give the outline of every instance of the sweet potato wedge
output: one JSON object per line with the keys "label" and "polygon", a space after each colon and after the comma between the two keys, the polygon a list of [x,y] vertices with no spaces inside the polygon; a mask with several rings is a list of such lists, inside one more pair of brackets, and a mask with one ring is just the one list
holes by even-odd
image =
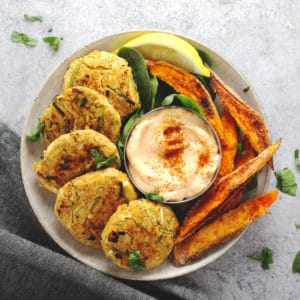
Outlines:
{"label": "sweet potato wedge", "polygon": [[222,143],[224,140],[224,132],[221,120],[219,114],[215,105],[210,95],[203,85],[196,77],[189,73],[175,66],[163,61],[151,61],[147,60],[146,63],[150,73],[168,84],[172,87],[178,92],[192,99],[200,106],[209,122],[210,122],[216,131]]}
{"label": "sweet potato wedge", "polygon": [[219,174],[222,177],[229,173],[233,171],[235,164],[235,158],[237,150],[238,138],[238,136],[236,124],[233,118],[228,112],[229,111],[225,110],[221,118],[222,123],[224,131],[224,137],[225,143],[222,144],[222,159]]}
{"label": "sweet potato wedge", "polygon": [[235,159],[235,168],[237,168],[245,163],[256,156],[255,152],[251,144],[248,139],[244,134],[240,139],[239,141],[243,144],[243,148],[244,152],[245,153],[237,152]]}
{"label": "sweet potato wedge", "polygon": [[179,230],[175,243],[178,243],[204,225],[208,215],[212,213],[221,206],[228,197],[242,186],[255,174],[262,169],[262,168],[270,159],[275,153],[279,147],[280,143],[280,139],[266,149],[257,156],[239,167],[232,172],[221,178],[213,188],[206,193],[204,197],[199,200],[187,213]]}
{"label": "sweet potato wedge", "polygon": [[[242,131],[246,135],[256,152],[261,153],[265,149],[271,145],[269,133],[266,125],[263,119],[260,114],[242,100],[238,94],[229,87],[212,71],[211,74],[210,84],[213,89],[220,99],[221,103],[224,107],[233,117]],[[273,163],[271,159],[269,165],[273,170]]]}
{"label": "sweet potato wedge", "polygon": [[189,263],[199,257],[212,248],[220,245],[232,238],[236,236],[258,217],[260,217],[266,213],[266,209],[278,198],[278,190],[276,189],[271,192],[263,195],[258,196],[258,197],[243,203],[241,205],[216,219],[215,221],[205,226],[183,241],[175,245],[173,252],[173,263],[177,266],[181,266]]}

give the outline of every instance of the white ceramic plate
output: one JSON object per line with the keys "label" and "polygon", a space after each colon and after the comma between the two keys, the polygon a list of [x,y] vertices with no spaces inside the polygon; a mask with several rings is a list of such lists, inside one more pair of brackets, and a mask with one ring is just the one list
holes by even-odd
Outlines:
{"label": "white ceramic plate", "polygon": [[[230,241],[224,245],[215,249],[189,265],[181,267],[174,267],[169,259],[158,267],[151,270],[139,272],[132,272],[121,269],[106,258],[102,250],[90,248],[79,243],[62,227],[56,218],[53,211],[55,196],[39,187],[38,179],[32,167],[32,163],[38,160],[43,150],[43,145],[41,141],[34,143],[26,141],[25,137],[26,133],[32,132],[35,128],[38,119],[53,97],[61,92],[64,73],[67,69],[71,61],[86,54],[95,49],[110,51],[119,47],[127,41],[133,38],[150,31],[136,31],[132,32],[126,32],[102,38],[84,47],[65,60],[57,67],[53,71],[42,85],[37,94],[26,118],[21,143],[21,166],[23,181],[28,198],[33,210],[43,227],[56,243],[72,256],[83,263],[102,272],[121,278],[135,280],[154,280],[165,279],[180,276],[196,270],[212,262],[222,255],[235,244],[241,235]],[[243,77],[231,64],[218,54],[200,43],[188,38],[183,37],[195,46],[205,50],[212,58],[216,66],[215,70],[220,77],[237,92],[241,94],[242,98],[255,109],[264,116],[262,107],[252,89],[245,94],[241,90],[250,84]],[[268,168],[264,168],[258,177],[259,185],[254,194],[260,194],[266,191],[269,179],[269,173]]]}

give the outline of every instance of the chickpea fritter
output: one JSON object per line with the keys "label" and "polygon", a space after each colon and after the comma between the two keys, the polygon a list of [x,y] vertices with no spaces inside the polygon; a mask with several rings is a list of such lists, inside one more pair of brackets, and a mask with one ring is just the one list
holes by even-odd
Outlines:
{"label": "chickpea fritter", "polygon": [[68,181],[87,172],[110,166],[120,168],[120,158],[116,146],[105,136],[91,129],[86,129],[84,130],[78,130],[61,136],[54,140],[43,153],[43,155],[38,162],[33,163],[33,167],[39,177],[40,185],[46,189],[54,193],[57,193],[59,188],[63,186]]}
{"label": "chickpea fritter", "polygon": [[93,129],[107,136],[112,142],[116,142],[118,140],[121,124],[121,120],[119,115],[112,105],[108,101],[106,97],[89,88],[78,86],[76,87],[68,88],[62,93],[54,98],[48,107],[41,116],[41,120],[44,125],[42,133],[45,145],[47,146],[54,140],[63,134],[69,133],[74,130],[87,129]]}
{"label": "chickpea fritter", "polygon": [[109,219],[102,233],[101,239],[102,247],[107,257],[119,266],[125,269],[138,271],[145,270],[158,266],[167,258],[172,250],[174,243],[174,237],[178,229],[179,225],[178,221],[174,213],[170,207],[160,203],[155,203],[149,200],[141,199],[124,204],[118,207],[116,211]]}
{"label": "chickpea fritter", "polygon": [[102,231],[107,221],[117,208],[121,204],[137,199],[137,195],[126,174],[114,168],[108,168],[106,169],[87,173],[68,182],[59,190],[56,201],[54,210],[57,217],[61,223],[77,240],[86,245],[99,248],[101,245],[100,239]]}
{"label": "chickpea fritter", "polygon": [[64,81],[63,88],[64,90],[70,87],[79,85],[88,87],[106,96],[111,103],[120,115],[122,120],[140,107],[139,95],[137,89],[136,84],[133,78],[132,70],[128,65],[126,60],[114,54],[103,51],[94,50],[90,53],[82,57],[77,59],[72,62],[64,77]]}

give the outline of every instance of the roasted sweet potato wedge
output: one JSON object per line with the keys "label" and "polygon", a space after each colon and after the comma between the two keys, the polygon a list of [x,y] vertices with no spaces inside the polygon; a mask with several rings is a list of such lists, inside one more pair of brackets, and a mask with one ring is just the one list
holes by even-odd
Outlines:
{"label": "roasted sweet potato wedge", "polygon": [[263,195],[258,196],[258,197],[243,203],[241,205],[216,219],[215,221],[205,226],[183,241],[175,245],[173,252],[173,263],[177,266],[181,266],[189,263],[199,257],[212,248],[220,245],[232,238],[236,236],[258,217],[260,217],[266,213],[266,209],[278,198],[278,190],[276,189],[271,192]]}
{"label": "roasted sweet potato wedge", "polygon": [[224,110],[224,112],[221,119],[224,131],[224,137],[225,143],[222,144],[222,159],[219,174],[222,177],[229,173],[233,171],[235,164],[235,158],[237,150],[238,138],[238,136],[236,124],[233,118],[228,112],[227,110]]}
{"label": "roasted sweet potato wedge", "polygon": [[239,167],[232,172],[221,178],[214,187],[205,194],[187,213],[183,221],[176,239],[176,243],[181,241],[198,229],[204,225],[207,217],[209,215],[221,206],[228,197],[242,186],[255,174],[262,169],[262,168],[270,159],[275,153],[279,147],[280,143],[280,139],[266,149],[257,156]]}
{"label": "roasted sweet potato wedge", "polygon": [[[211,74],[210,84],[213,89],[220,99],[221,103],[224,107],[233,117],[242,131],[246,135],[256,152],[260,153],[265,149],[271,145],[269,133],[266,125],[261,115],[251,107],[242,100],[238,94],[229,87],[212,71]],[[269,164],[272,169],[273,167],[272,160],[270,160]]]}
{"label": "roasted sweet potato wedge", "polygon": [[224,140],[224,133],[222,123],[219,114],[215,105],[210,95],[203,85],[196,77],[189,73],[175,66],[163,61],[151,61],[147,60],[146,63],[150,73],[168,84],[172,87],[178,92],[194,100],[200,106],[209,122],[210,122],[216,131],[222,143]]}

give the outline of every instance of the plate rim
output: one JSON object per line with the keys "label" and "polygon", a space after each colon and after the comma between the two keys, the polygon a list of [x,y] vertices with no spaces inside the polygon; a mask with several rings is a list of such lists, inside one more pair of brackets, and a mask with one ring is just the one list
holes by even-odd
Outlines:
{"label": "plate rim", "polygon": [[[35,94],[34,100],[31,103],[26,112],[21,133],[20,154],[20,164],[22,181],[29,204],[42,227],[55,243],[71,256],[80,262],[101,272],[112,276],[118,278],[139,281],[153,281],[173,278],[185,275],[196,271],[213,262],[225,254],[243,235],[247,229],[243,230],[240,234],[226,243],[216,252],[209,253],[212,259],[201,264],[201,258],[196,263],[181,267],[177,267],[178,272],[174,274],[163,275],[159,276],[159,273],[154,279],[151,275],[148,277],[144,275],[148,272],[156,269],[147,270],[149,271],[135,272],[125,271],[120,268],[120,273],[109,269],[103,271],[92,263],[81,258],[75,251],[71,253],[65,245],[61,243],[59,239],[51,234],[43,217],[41,216],[39,211],[32,201],[31,192],[26,184],[24,180],[25,176],[25,159],[24,155],[25,149],[27,143],[26,138],[26,131],[32,122],[29,118],[43,89],[50,77],[54,75],[56,71],[68,61],[71,61],[78,57],[81,52],[88,48],[96,48],[96,45],[102,40],[109,38],[115,38],[127,34],[135,34],[137,35],[145,33],[155,32],[170,33],[185,39],[195,44],[198,44],[212,52],[219,57],[229,65],[243,81],[248,82],[248,81],[244,75],[233,63],[213,49],[213,48],[186,35],[180,34],[175,32],[156,29],[141,29],[137,30],[121,31],[117,33],[109,34],[103,36],[91,42],[84,45],[76,50],[57,64],[42,82]],[[260,114],[261,114],[267,125],[270,132],[269,122],[261,101],[252,87],[251,90]],[[269,186],[270,176],[271,173],[268,167],[266,175],[265,182],[261,192],[266,192]],[[106,256],[105,259],[109,260]],[[102,252],[104,256],[106,255]]]}

